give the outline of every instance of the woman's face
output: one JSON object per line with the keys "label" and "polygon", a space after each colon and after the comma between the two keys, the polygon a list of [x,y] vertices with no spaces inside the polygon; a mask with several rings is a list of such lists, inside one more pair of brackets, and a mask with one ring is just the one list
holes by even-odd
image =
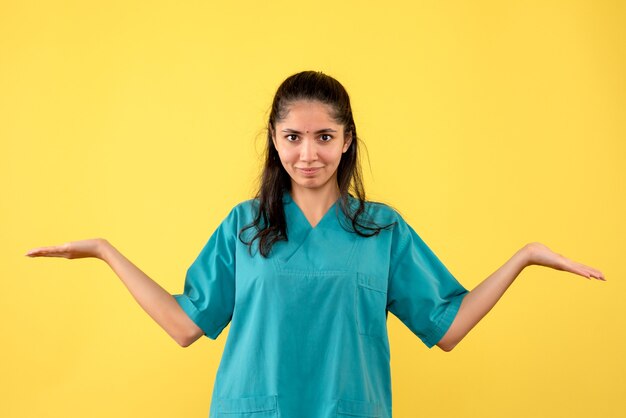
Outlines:
{"label": "woman's face", "polygon": [[322,189],[335,190],[337,186],[337,169],[342,155],[349,148],[351,140],[350,135],[344,139],[344,130],[343,126],[334,121],[330,115],[331,107],[318,101],[301,100],[293,103],[289,106],[287,116],[276,124],[273,134],[273,143],[278,152],[282,165],[291,177],[292,188]]}

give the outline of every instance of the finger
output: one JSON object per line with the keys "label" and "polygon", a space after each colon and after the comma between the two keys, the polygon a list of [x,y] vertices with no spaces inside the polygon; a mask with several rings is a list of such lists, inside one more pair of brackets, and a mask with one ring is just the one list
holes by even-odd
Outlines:
{"label": "finger", "polygon": [[28,256],[59,256],[61,253],[60,248],[55,246],[56,247],[43,247],[37,248],[30,250],[25,254]]}
{"label": "finger", "polygon": [[591,276],[590,272],[588,270],[581,267],[576,266],[572,268],[569,271],[573,273],[584,277],[585,279],[590,280],[590,276]]}
{"label": "finger", "polygon": [[586,271],[592,276],[597,279],[601,280],[606,281],[602,272],[596,269],[586,265],[579,263],[577,264]]}
{"label": "finger", "polygon": [[26,254],[28,255],[39,254],[49,251],[50,247],[40,247],[29,250]]}
{"label": "finger", "polygon": [[25,255],[29,256],[33,256],[42,254],[46,249],[45,247],[41,247],[39,248],[29,249]]}
{"label": "finger", "polygon": [[596,271],[598,270],[592,269],[588,269],[586,273],[587,274],[589,279],[593,278],[599,280],[606,281],[601,272]]}
{"label": "finger", "polygon": [[601,280],[606,281],[606,280],[603,273],[601,271],[593,269],[594,273],[594,275],[597,279]]}

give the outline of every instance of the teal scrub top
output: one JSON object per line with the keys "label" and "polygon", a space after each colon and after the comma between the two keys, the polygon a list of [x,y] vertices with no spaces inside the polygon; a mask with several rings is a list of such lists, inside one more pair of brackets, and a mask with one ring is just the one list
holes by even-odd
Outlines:
{"label": "teal scrub top", "polygon": [[[284,418],[377,417],[392,417],[390,355],[386,321],[389,310],[430,348],[440,340],[449,328],[467,291],[452,275],[418,235],[394,209],[382,203],[366,202],[366,211],[379,226],[395,222],[394,227],[371,237],[363,237],[347,230],[347,219],[336,202],[313,229],[289,193],[285,192],[283,199],[288,240],[275,243],[268,258],[261,257],[256,245],[251,256],[247,246],[238,239],[238,231],[253,220],[256,203],[252,198],[235,206],[217,228],[187,271],[183,294],[173,295],[181,307],[209,338],[216,339],[230,322],[230,327],[214,385],[209,417],[280,417]],[[350,197],[350,204],[358,204],[357,199]]]}

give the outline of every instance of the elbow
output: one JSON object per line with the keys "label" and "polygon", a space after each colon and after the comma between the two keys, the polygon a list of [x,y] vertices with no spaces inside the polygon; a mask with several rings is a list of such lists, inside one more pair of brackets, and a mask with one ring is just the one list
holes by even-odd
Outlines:
{"label": "elbow", "polygon": [[191,345],[194,341],[189,338],[179,337],[177,338],[175,338],[175,340],[178,344],[181,347],[185,348]]}
{"label": "elbow", "polygon": [[179,346],[186,348],[192,344],[201,337],[205,333],[199,328],[195,327],[188,332],[182,333],[172,336]]}
{"label": "elbow", "polygon": [[445,352],[449,352],[453,350],[456,346],[456,344],[450,344],[446,345],[438,345],[439,348]]}
{"label": "elbow", "polygon": [[449,352],[453,350],[457,345],[459,341],[451,341],[448,339],[444,338],[436,344],[438,347],[445,352]]}

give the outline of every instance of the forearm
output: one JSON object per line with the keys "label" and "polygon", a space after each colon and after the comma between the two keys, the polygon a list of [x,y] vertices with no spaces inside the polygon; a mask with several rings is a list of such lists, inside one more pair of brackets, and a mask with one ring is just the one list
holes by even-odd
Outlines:
{"label": "forearm", "polygon": [[103,239],[100,248],[101,259],[106,262],[122,281],[134,298],[149,316],[153,318],[168,334],[182,346],[187,346],[198,338],[203,333],[182,309],[173,296],[144,273],[107,241]]}
{"label": "forearm", "polygon": [[514,254],[508,261],[483,281],[465,296],[459,308],[459,310],[452,324],[447,332],[437,345],[445,351],[449,351],[464,338],[467,334],[492,308],[522,271],[528,264],[528,258],[527,247],[525,246]]}

